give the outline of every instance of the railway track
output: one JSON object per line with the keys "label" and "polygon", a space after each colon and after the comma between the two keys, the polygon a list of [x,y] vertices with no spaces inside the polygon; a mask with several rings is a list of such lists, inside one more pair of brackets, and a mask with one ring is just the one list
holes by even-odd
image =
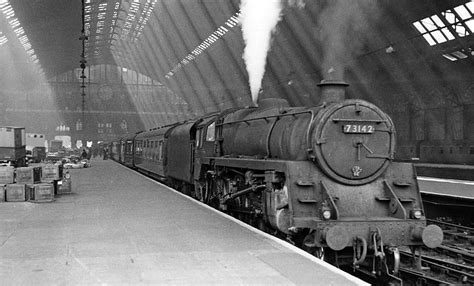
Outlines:
{"label": "railway track", "polygon": [[464,263],[472,265],[474,264],[474,228],[458,225],[451,223],[444,222],[436,220],[428,220],[429,223],[436,224],[442,228],[445,238],[442,245],[433,250],[441,254],[444,254],[456,259],[460,263]]}
{"label": "railway track", "polygon": [[414,255],[410,251],[404,250],[400,250],[401,264],[399,272],[403,280],[409,285],[456,285],[463,284],[474,285],[474,253],[473,249],[474,239],[474,229],[472,228],[436,220],[428,220],[428,224],[436,224],[442,228],[445,238],[442,245],[434,249],[423,248],[421,257],[416,253],[418,265],[413,265]]}
{"label": "railway track", "polygon": [[445,236],[445,240],[447,238],[451,240],[469,242],[470,244],[474,244],[474,228],[469,227],[455,224],[438,220],[427,219],[427,222],[431,224],[435,224],[442,228],[443,232]]}
{"label": "railway track", "polygon": [[415,285],[429,285],[433,283],[447,285],[455,285],[464,283],[469,284],[474,284],[474,267],[469,265],[457,263],[453,261],[450,261],[440,257],[434,257],[426,254],[421,255],[421,269],[415,271],[413,265],[412,266],[413,257],[412,253],[408,251],[400,251],[401,259],[403,265],[400,269],[400,273],[405,280],[416,281]]}

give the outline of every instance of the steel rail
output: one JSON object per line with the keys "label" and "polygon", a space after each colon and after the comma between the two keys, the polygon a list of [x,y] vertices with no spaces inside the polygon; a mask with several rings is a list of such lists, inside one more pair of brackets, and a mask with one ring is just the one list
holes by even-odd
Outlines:
{"label": "steel rail", "polygon": [[[422,255],[421,258],[423,264],[431,269],[431,271],[438,272],[445,275],[453,278],[457,280],[457,283],[465,283],[474,284],[474,267],[466,265],[456,263],[443,260],[433,257]],[[412,257],[411,253],[407,251],[400,251],[401,256],[407,259],[413,258]]]}
{"label": "steel rail", "polygon": [[456,285],[456,283],[451,283],[447,281],[438,279],[434,277],[428,275],[422,272],[416,271],[408,268],[402,267],[399,270],[399,272],[402,277],[404,281],[407,280],[414,280],[416,281],[416,285]]}

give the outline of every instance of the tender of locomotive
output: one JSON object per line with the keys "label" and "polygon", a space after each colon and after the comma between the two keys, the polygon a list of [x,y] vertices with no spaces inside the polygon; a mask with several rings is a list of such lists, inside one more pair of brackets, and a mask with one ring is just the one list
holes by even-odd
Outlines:
{"label": "tender of locomotive", "polygon": [[[344,100],[346,83],[332,80],[321,82],[321,104],[315,107],[289,107],[285,100],[269,99],[261,101],[259,107],[253,107],[230,110],[164,128],[161,132],[155,130],[141,134],[134,139],[157,138],[151,148],[161,148],[157,153],[150,152],[148,164],[161,164],[153,169],[147,166],[147,172],[156,171],[172,185],[204,202],[245,220],[254,225],[283,237],[310,252],[338,265],[369,266],[371,272],[391,278],[397,271],[399,263],[398,246],[409,246],[415,249],[424,244],[430,247],[437,247],[442,242],[442,231],[436,226],[427,226],[414,168],[410,163],[393,162],[395,146],[395,130],[391,119],[375,105],[359,99]],[[143,154],[139,147],[134,151]]]}

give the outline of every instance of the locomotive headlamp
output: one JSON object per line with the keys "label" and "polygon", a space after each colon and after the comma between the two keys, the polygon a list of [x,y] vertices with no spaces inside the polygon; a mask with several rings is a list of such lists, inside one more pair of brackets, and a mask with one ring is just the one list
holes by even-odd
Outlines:
{"label": "locomotive headlamp", "polygon": [[64,179],[70,179],[71,177],[70,173],[68,172],[67,172],[64,177],[66,178]]}
{"label": "locomotive headlamp", "polygon": [[329,220],[331,217],[331,211],[328,209],[324,210],[323,210],[322,214],[324,219],[327,220]]}
{"label": "locomotive headlamp", "polygon": [[411,212],[411,217],[416,219],[420,219],[422,217],[422,213],[421,210],[417,209],[413,210]]}
{"label": "locomotive headlamp", "polygon": [[325,220],[329,220],[331,218],[332,214],[331,209],[326,201],[322,203],[321,210],[320,209],[322,217]]}

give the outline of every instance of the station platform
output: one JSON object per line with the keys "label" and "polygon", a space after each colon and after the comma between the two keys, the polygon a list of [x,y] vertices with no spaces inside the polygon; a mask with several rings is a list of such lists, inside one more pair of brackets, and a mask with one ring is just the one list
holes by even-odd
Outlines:
{"label": "station platform", "polygon": [[418,176],[418,183],[422,194],[439,195],[437,196],[451,197],[455,198],[459,200],[470,200],[474,203],[474,181],[459,180],[451,179],[447,179],[427,177]]}
{"label": "station platform", "polygon": [[92,168],[71,170],[73,193],[59,196],[51,203],[9,202],[0,203],[0,285],[64,285],[171,284],[190,285],[203,284],[318,285],[368,285],[362,281],[320,260],[289,244],[250,227],[232,218],[109,160],[92,160]]}
{"label": "station platform", "polygon": [[450,164],[426,163],[414,163],[418,176],[425,177],[429,177],[450,179],[461,180],[474,181],[474,165]]}
{"label": "station platform", "polygon": [[418,183],[420,190],[426,217],[430,219],[440,220],[459,224],[467,226],[472,226],[472,217],[474,217],[474,182],[470,181],[438,178],[426,177],[418,177]]}

